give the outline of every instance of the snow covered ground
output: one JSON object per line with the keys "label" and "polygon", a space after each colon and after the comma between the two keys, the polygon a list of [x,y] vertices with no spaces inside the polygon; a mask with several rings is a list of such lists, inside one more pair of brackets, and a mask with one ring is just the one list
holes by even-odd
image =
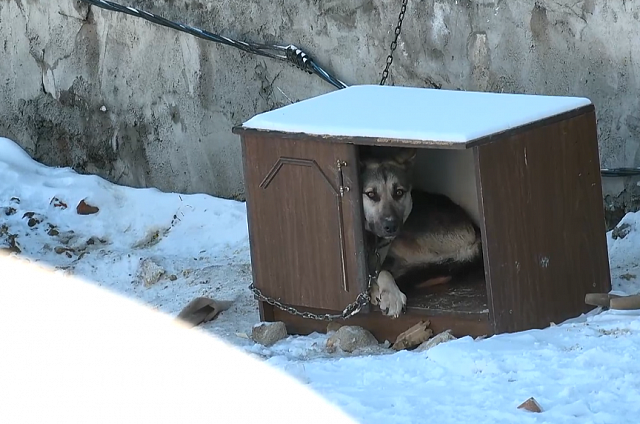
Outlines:
{"label": "snow covered ground", "polygon": [[[195,296],[207,296],[220,300],[236,300],[233,307],[202,327],[207,332],[258,357],[298,379],[362,423],[423,423],[432,420],[439,423],[638,423],[640,407],[640,311],[597,311],[547,329],[481,339],[464,338],[442,344],[424,352],[327,353],[324,347],[327,335],[292,336],[268,348],[255,344],[245,337],[259,320],[256,303],[248,289],[251,276],[245,208],[243,203],[206,196],[163,193],[153,189],[134,189],[111,184],[95,176],[79,175],[69,169],[51,168],[35,162],[11,140],[0,138],[0,246],[30,260],[81,278],[175,316]],[[630,213],[608,237],[614,292],[633,294],[640,292],[640,214]],[[533,395],[545,411],[538,415],[517,409],[519,404]],[[79,216],[75,207],[82,201],[99,209],[97,213]],[[157,282],[149,272],[141,274],[142,267],[161,274]]]}

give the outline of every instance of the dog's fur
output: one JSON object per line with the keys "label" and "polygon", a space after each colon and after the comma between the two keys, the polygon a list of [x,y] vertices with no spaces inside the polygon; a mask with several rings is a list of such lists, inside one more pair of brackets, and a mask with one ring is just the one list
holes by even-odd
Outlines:
{"label": "dog's fur", "polygon": [[361,175],[364,216],[368,243],[377,245],[382,265],[381,271],[370,293],[372,300],[386,315],[398,317],[406,305],[406,295],[400,288],[435,277],[451,277],[481,263],[482,255],[480,231],[466,212],[446,196],[414,190],[412,182],[412,172],[417,150],[404,148],[370,147],[361,149]]}

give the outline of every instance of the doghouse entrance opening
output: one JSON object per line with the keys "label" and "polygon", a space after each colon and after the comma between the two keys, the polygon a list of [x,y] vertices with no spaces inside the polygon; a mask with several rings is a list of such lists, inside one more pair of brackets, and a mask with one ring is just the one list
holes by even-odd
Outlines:
{"label": "doghouse entrance opening", "polygon": [[[473,151],[469,149],[444,149],[418,148],[413,169],[412,180],[414,189],[445,195],[464,209],[470,216],[476,225],[480,228],[480,207],[477,190]],[[418,288],[404,292],[407,296],[407,313],[431,315],[463,315],[488,314],[487,291],[484,275],[484,268],[481,264],[468,272],[445,283],[435,284],[433,280],[429,283],[422,281],[417,281],[411,285]],[[384,151],[385,147],[374,147],[379,150]],[[367,251],[371,251],[371,246],[367,246]]]}

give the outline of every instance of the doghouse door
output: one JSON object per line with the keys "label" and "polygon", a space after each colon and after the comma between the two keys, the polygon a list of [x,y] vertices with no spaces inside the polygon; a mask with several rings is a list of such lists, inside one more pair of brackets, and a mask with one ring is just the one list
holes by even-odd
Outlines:
{"label": "doghouse door", "polygon": [[267,135],[243,134],[243,150],[247,203],[254,283],[265,295],[290,305],[339,311],[352,302],[365,286],[365,269],[362,236],[361,200],[357,176],[356,147],[349,144],[332,143],[309,139],[288,139]]}

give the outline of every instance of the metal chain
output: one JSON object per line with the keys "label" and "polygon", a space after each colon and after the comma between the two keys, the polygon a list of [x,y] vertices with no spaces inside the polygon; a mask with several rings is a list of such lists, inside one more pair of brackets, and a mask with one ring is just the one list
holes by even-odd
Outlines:
{"label": "metal chain", "polygon": [[[359,294],[354,302],[347,305],[341,314],[316,314],[306,311],[299,311],[293,307],[282,303],[276,300],[263,295],[261,291],[255,287],[253,283],[249,287],[259,300],[266,302],[292,315],[296,315],[304,318],[325,321],[331,321],[337,319],[346,319],[360,312],[363,306],[367,305],[370,301],[369,288],[365,291]],[[369,287],[371,283],[371,276],[369,277]]]}
{"label": "metal chain", "polygon": [[401,8],[398,19],[398,22],[394,32],[395,32],[394,40],[392,42],[390,48],[390,52],[388,56],[386,61],[386,65],[382,73],[382,77],[380,82],[380,86],[385,84],[389,74],[389,69],[393,61],[393,54],[396,49],[397,45],[398,38],[400,34],[402,24],[406,10],[408,0],[403,0]]}
{"label": "metal chain", "polygon": [[337,319],[347,319],[359,313],[365,305],[370,304],[370,290],[373,283],[377,278],[381,268],[380,255],[376,244],[374,250],[376,257],[376,264],[374,272],[368,275],[368,280],[366,289],[357,296],[354,302],[348,304],[340,314],[316,314],[306,311],[299,311],[292,306],[286,305],[275,299],[266,296],[251,282],[249,288],[259,300],[263,301],[284,311],[304,318],[325,321],[331,321]]}

